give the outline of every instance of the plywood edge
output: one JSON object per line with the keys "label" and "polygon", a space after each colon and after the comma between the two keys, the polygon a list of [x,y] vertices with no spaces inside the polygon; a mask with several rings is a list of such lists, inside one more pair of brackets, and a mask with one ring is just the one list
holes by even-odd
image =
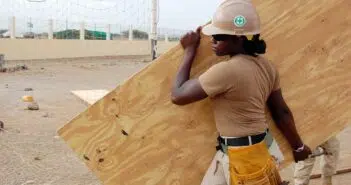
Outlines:
{"label": "plywood edge", "polygon": [[101,99],[109,93],[111,91],[104,89],[94,89],[92,90],[75,90],[71,91],[72,94],[76,96],[85,103],[89,105],[91,105],[95,103]]}

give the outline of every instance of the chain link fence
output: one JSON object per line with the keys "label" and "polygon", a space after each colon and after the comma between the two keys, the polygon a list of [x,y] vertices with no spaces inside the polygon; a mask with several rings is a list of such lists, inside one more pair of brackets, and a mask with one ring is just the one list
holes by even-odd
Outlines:
{"label": "chain link fence", "polygon": [[[0,17],[0,38],[10,38],[11,36],[12,29],[14,29],[14,35],[16,39],[50,39],[50,33],[53,39],[83,39],[80,34],[84,33],[84,40],[149,40],[149,34],[150,26],[142,25],[126,25],[115,23],[117,24],[104,24],[100,23],[83,21],[84,22],[76,22],[68,20],[36,19],[29,17],[7,17],[9,18]],[[188,31],[169,28],[158,28],[158,40],[171,41],[178,41],[182,35]]]}

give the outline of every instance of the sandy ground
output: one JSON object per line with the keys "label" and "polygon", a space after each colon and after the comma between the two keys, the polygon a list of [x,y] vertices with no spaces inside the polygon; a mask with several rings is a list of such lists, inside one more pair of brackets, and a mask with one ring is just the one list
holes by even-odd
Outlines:
{"label": "sandy ground", "polygon": [[[76,115],[85,110],[88,106],[70,93],[71,90],[97,89],[112,89],[145,66],[144,59],[123,60],[111,59],[96,59],[87,61],[79,61],[31,62],[26,64],[30,70],[11,73],[0,73],[0,120],[4,122],[6,131],[0,133],[0,185],[96,185],[101,184],[98,180],[85,166],[56,134],[57,129],[61,127]],[[340,169],[351,167],[351,145],[346,144],[351,137],[351,129],[347,129],[338,136],[341,140],[341,154]],[[40,107],[40,111],[31,111],[25,110],[26,104],[20,100],[23,95],[33,95]],[[342,185],[351,184],[351,174],[335,176],[335,185]],[[292,180],[292,167],[282,171],[283,179]],[[320,180],[312,180],[311,185],[320,185]],[[316,163],[315,173],[319,172],[319,163]],[[24,88],[33,88],[34,91],[26,92]]]}

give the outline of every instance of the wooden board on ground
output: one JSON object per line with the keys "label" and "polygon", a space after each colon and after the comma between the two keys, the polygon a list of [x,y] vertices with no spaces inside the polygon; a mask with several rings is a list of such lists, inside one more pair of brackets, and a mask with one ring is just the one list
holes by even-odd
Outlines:
{"label": "wooden board on ground", "polygon": [[96,102],[101,99],[107,94],[110,92],[107,90],[101,89],[97,89],[99,90],[79,90],[71,91],[71,93],[78,97],[80,99],[87,104],[90,105],[94,104]]}
{"label": "wooden board on ground", "polygon": [[[59,134],[73,150],[97,176],[106,185],[165,185],[178,184],[182,185],[199,184],[215,152],[216,132],[210,103],[209,99],[193,104],[180,107],[172,104],[170,100],[170,89],[176,73],[183,56],[183,49],[179,45],[170,50],[108,94],[59,130]],[[294,114],[298,130],[305,142],[313,148],[345,128],[351,119],[351,72],[350,54],[351,40],[351,16],[347,16],[351,7],[349,0],[334,0],[284,1],[276,0],[260,1],[256,0],[256,4],[262,19],[263,32],[262,36],[266,39],[268,47],[267,55],[278,68],[281,75],[281,85],[286,99]],[[197,77],[212,65],[225,59],[214,56],[211,50],[209,37],[203,37],[192,71],[191,77]],[[284,154],[287,164],[292,161],[291,151],[286,141],[278,131],[270,119],[270,127]]]}

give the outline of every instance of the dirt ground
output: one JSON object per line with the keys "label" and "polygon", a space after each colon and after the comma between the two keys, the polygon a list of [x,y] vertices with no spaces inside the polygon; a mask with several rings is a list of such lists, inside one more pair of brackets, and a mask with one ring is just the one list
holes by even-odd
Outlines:
{"label": "dirt ground", "polygon": [[[0,120],[4,122],[6,131],[0,132],[0,185],[101,185],[99,181],[75,155],[67,145],[57,136],[56,131],[76,115],[85,110],[88,106],[69,92],[73,90],[104,89],[112,89],[138,71],[146,65],[145,59],[95,59],[93,60],[64,61],[26,62],[30,70],[11,73],[0,73]],[[346,144],[351,137],[351,128],[347,128],[337,137],[341,139],[341,157],[339,169],[351,167],[351,145]],[[26,104],[20,100],[23,95],[32,95],[39,104],[40,110],[36,111],[25,110]],[[342,185],[351,184],[351,174],[335,176],[335,185]],[[292,166],[282,171],[283,179],[292,180]],[[320,185],[320,180],[312,180],[311,185]],[[316,163],[315,173],[319,172],[319,163]],[[33,88],[33,91],[24,91],[25,88]]]}

